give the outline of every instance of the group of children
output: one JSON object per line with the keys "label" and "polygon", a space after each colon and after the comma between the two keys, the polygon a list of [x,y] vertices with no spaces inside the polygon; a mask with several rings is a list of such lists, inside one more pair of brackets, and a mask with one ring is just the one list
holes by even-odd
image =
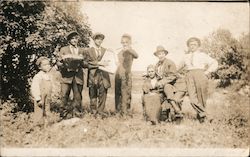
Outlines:
{"label": "group of children", "polygon": [[[207,94],[207,74],[216,70],[218,66],[218,62],[199,50],[201,42],[198,38],[192,37],[186,42],[189,49],[189,53],[187,53],[182,65],[186,70],[185,76],[180,75],[173,61],[166,58],[168,51],[162,46],[158,46],[154,54],[159,60],[157,64],[148,66],[147,71],[147,77],[143,84],[143,101],[144,114],[147,119],[153,123],[158,123],[162,113],[168,112],[167,120],[170,121],[183,118],[182,108],[181,105],[185,94],[188,93],[192,106],[197,113],[197,117],[200,122],[204,122],[206,115],[205,110]],[[101,46],[105,37],[102,33],[97,33],[92,36],[94,42],[94,46],[87,48],[82,48],[78,47],[79,35],[77,32],[71,32],[67,37],[69,45],[61,48],[58,57],[57,67],[61,74],[61,82],[62,108],[61,117],[65,118],[69,112],[76,116],[81,116],[83,112],[82,101],[82,96],[84,73],[83,68],[88,69],[87,80],[87,86],[89,90],[90,105],[89,112],[95,115],[105,116],[107,114],[104,111],[108,90],[111,86],[109,73],[100,69],[99,66],[106,66],[106,62],[102,62],[102,58],[107,50]],[[115,108],[117,112],[122,115],[129,115],[129,111],[131,102],[132,78],[131,68],[134,59],[138,58],[138,54],[131,47],[132,37],[125,33],[121,38],[122,49],[117,55],[119,63],[115,76]],[[40,57],[36,63],[40,70],[34,77],[31,86],[31,91],[34,101],[35,114],[38,120],[46,118],[50,113],[50,105],[51,79],[48,73],[51,68],[48,57]],[[74,54],[82,57],[82,61],[74,71],[70,70],[63,61],[63,57],[69,54]],[[73,92],[73,103],[69,103],[69,97],[71,89]]]}
{"label": "group of children", "polygon": [[[207,75],[212,72],[216,70],[218,66],[218,62],[205,53],[201,52],[200,49],[201,43],[199,39],[195,37],[191,37],[187,42],[188,52],[185,56],[180,68],[186,75],[181,75],[179,70],[177,71],[176,67],[173,61],[166,58],[168,51],[162,46],[158,46],[154,54],[159,60],[157,64],[148,66],[147,71],[147,77],[144,82],[143,87],[143,92],[144,94],[142,98],[143,106],[146,119],[154,123],[158,123],[162,119],[163,113],[167,114],[164,120],[170,121],[175,120],[180,120],[183,118],[182,105],[183,98],[187,92],[188,93],[192,107],[193,107],[197,114],[197,118],[201,124],[206,120],[206,114],[205,110],[207,97],[208,79]],[[153,103],[155,106],[154,108],[150,108]]]}
{"label": "group of children", "polygon": [[[97,33],[92,36],[94,42],[94,46],[87,48],[82,48],[78,46],[79,38],[79,34],[76,32],[72,32],[68,34],[67,38],[69,45],[61,48],[58,57],[57,67],[61,74],[61,91],[62,101],[60,117],[64,118],[70,115],[80,117],[83,115],[82,97],[82,93],[84,81],[84,68],[88,69],[87,78],[87,86],[89,89],[89,95],[90,101],[89,112],[95,115],[106,116],[108,115],[104,111],[108,90],[111,86],[109,73],[99,68],[101,66],[105,66],[108,64],[101,61],[107,49],[102,47],[102,43],[105,37],[102,33]],[[122,49],[117,55],[119,60],[118,67],[115,76],[115,106],[118,113],[122,115],[128,115],[131,101],[132,79],[131,69],[132,67],[133,59],[138,58],[138,54],[131,48],[132,40],[131,36],[125,33],[121,38]],[[52,91],[44,90],[44,87],[51,87],[51,80],[49,72],[51,68],[48,58],[44,57],[37,58],[37,65],[40,70],[34,77],[31,86],[31,91],[34,101],[35,116],[37,120],[49,119],[50,109],[50,100],[49,96]],[[66,55],[74,55],[81,56],[82,60],[81,64],[77,65],[77,68],[73,70],[67,66],[64,60]],[[73,92],[73,102],[70,102],[69,97],[71,89]],[[44,68],[44,64],[46,64],[46,68]]]}

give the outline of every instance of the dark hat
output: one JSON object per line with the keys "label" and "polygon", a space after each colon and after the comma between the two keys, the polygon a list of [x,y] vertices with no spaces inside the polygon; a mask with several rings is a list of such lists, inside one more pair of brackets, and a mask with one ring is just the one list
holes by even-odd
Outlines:
{"label": "dark hat", "polygon": [[165,54],[166,56],[168,53],[168,52],[163,46],[159,45],[158,47],[157,45],[156,51],[154,53],[155,56],[157,56],[157,53],[163,51]]}
{"label": "dark hat", "polygon": [[74,36],[78,36],[79,34],[75,31],[70,32],[67,36],[67,40],[69,40],[73,38]]}
{"label": "dark hat", "polygon": [[92,37],[93,41],[94,40],[98,38],[101,38],[102,40],[106,37],[101,33],[95,33]]}
{"label": "dark hat", "polygon": [[201,43],[201,42],[199,38],[195,37],[192,37],[188,39],[186,43],[188,47],[189,45],[189,43],[195,41],[197,42],[200,47]]}
{"label": "dark hat", "polygon": [[36,65],[39,66],[40,66],[40,65],[43,60],[50,60],[46,57],[42,56],[43,57],[39,57],[36,62]]}

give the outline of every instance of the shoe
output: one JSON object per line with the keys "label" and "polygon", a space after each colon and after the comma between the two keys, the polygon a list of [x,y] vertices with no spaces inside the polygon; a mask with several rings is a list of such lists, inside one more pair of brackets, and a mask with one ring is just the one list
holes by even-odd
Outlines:
{"label": "shoe", "polygon": [[183,118],[183,114],[181,113],[176,113],[175,116],[175,118]]}
{"label": "shoe", "polygon": [[108,114],[104,112],[98,112],[98,114],[103,118],[101,119],[106,118],[108,117]]}
{"label": "shoe", "polygon": [[204,123],[206,118],[206,115],[202,114],[197,114],[197,119],[198,119],[200,123]]}
{"label": "shoe", "polygon": [[207,117],[202,117],[198,118],[198,119],[200,123],[204,123],[206,118]]}
{"label": "shoe", "polygon": [[174,116],[174,120],[176,124],[180,124],[182,122],[183,118],[183,114],[179,113],[176,113]]}

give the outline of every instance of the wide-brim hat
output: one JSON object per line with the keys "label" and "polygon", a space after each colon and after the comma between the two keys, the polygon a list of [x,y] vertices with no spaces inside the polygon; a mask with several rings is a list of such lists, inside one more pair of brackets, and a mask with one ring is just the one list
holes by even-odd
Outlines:
{"label": "wide-brim hat", "polygon": [[98,38],[101,38],[103,40],[105,37],[103,34],[98,32],[99,33],[95,33],[92,37],[93,41],[94,40]]}
{"label": "wide-brim hat", "polygon": [[163,46],[159,45],[158,47],[157,45],[156,52],[155,50],[154,54],[156,57],[158,53],[163,51],[165,54],[166,56],[168,53],[168,52]]}
{"label": "wide-brim hat", "polygon": [[73,31],[69,32],[67,36],[67,40],[69,40],[73,38],[74,36],[78,36],[79,35],[76,31]]}

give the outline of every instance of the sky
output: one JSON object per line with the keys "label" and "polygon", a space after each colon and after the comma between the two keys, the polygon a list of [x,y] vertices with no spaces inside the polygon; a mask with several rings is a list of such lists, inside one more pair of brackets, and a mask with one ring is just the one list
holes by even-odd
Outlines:
{"label": "sky", "polygon": [[132,36],[133,47],[139,55],[139,59],[134,60],[132,71],[145,71],[147,66],[150,64],[155,64],[157,60],[153,53],[158,45],[161,45],[170,52],[167,57],[174,61],[178,67],[178,65],[182,59],[184,53],[187,49],[186,44],[186,40],[190,37],[194,36],[202,39],[203,37],[207,36],[218,28],[228,29],[235,37],[239,37],[244,32],[249,32],[249,8],[248,3],[215,3],[201,2],[199,3],[189,2],[110,2],[103,2],[85,1],[82,5],[82,10],[88,17],[88,22],[93,32],[100,32],[105,35],[105,39],[103,42],[103,47],[113,49],[116,53],[121,46],[120,42],[122,34],[127,33]]}

